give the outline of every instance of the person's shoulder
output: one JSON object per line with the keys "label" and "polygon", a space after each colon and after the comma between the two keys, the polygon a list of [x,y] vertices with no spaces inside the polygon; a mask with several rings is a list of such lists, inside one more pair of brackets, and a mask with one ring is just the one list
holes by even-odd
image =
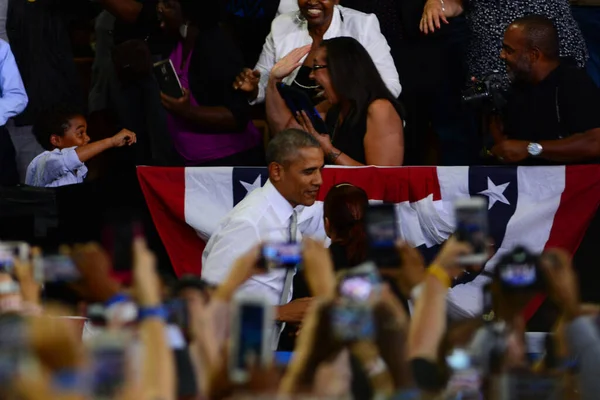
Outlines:
{"label": "person's shoulder", "polygon": [[229,212],[228,217],[228,224],[235,224],[237,225],[246,223],[253,224],[257,224],[263,216],[267,210],[268,201],[263,194],[263,188],[259,188],[252,191]]}
{"label": "person's shoulder", "polygon": [[388,117],[395,114],[398,114],[397,110],[394,104],[390,100],[381,98],[375,100],[369,105],[368,110],[368,116],[377,118],[384,117]]}
{"label": "person's shoulder", "polygon": [[355,29],[361,32],[373,28],[371,27],[375,24],[379,25],[378,17],[374,14],[366,13],[353,9],[341,6],[336,6],[340,13],[343,19],[343,24],[346,29],[350,28]]}
{"label": "person's shoulder", "polygon": [[271,26],[271,34],[276,37],[284,36],[288,34],[298,32],[302,30],[304,22],[298,17],[298,11],[294,11],[285,13],[278,16],[272,21]]}
{"label": "person's shoulder", "polygon": [[578,67],[569,65],[570,66],[561,66],[560,77],[561,83],[565,84],[589,86],[594,88],[598,88],[597,87],[592,79],[585,70]]}

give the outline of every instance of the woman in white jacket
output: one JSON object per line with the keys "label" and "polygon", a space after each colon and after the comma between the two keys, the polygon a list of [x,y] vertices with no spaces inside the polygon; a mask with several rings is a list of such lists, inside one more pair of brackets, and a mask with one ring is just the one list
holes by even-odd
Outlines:
{"label": "woman in white jacket", "polygon": [[295,49],[312,43],[312,49],[302,62],[303,64],[285,79],[284,83],[306,91],[316,105],[322,102],[322,90],[315,81],[309,77],[314,61],[315,53],[322,40],[345,36],[352,37],[364,46],[373,60],[385,84],[394,96],[399,96],[401,89],[398,73],[394,64],[387,41],[381,32],[377,17],[372,14],[367,14],[337,5],[338,0],[298,0],[298,10],[280,15],[273,22],[258,62],[254,70],[244,69],[233,84],[235,89],[248,93],[249,100],[258,103],[263,102],[271,69],[279,60]]}

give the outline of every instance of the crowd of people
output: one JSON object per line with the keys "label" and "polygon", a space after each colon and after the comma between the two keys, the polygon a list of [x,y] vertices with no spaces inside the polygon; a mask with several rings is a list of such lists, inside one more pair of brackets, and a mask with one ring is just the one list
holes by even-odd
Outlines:
{"label": "crowd of people", "polygon": [[[600,305],[582,304],[570,254],[559,248],[521,257],[520,249],[493,271],[481,271],[488,258],[485,231],[456,231],[432,260],[425,261],[417,249],[399,238],[395,227],[381,232],[383,243],[369,236],[369,199],[363,188],[337,181],[315,206],[323,185],[322,170],[326,165],[398,167],[416,165],[554,165],[598,163],[600,157],[600,1],[596,0],[426,0],[411,2],[376,0],[0,0],[0,196],[41,196],[58,188],[75,188],[96,182],[122,213],[110,218],[109,231],[90,222],[108,210],[91,209],[77,215],[104,247],[72,232],[63,245],[44,246],[43,240],[0,236],[0,399],[232,399],[258,398],[455,399],[595,399],[600,391],[597,373],[600,356]],[[221,220],[207,242],[198,276],[173,276],[141,194],[134,169],[144,165],[169,167],[266,166],[269,176],[263,186],[252,191]],[[466,275],[481,274],[488,277],[478,314],[468,319],[451,317],[447,309],[448,290]],[[95,52],[88,94],[83,88],[71,36],[73,23],[95,26],[88,48]],[[532,299],[543,295],[554,301],[553,332],[529,333],[522,313]],[[66,192],[73,204],[98,204],[75,191]],[[142,225],[128,214],[128,206],[144,217]],[[376,221],[389,228],[395,219]],[[483,251],[470,235],[484,241]]]}

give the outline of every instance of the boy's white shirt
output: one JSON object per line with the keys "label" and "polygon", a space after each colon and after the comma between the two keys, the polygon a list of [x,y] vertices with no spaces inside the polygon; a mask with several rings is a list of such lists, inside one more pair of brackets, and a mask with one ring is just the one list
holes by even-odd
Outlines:
{"label": "boy's white shirt", "polygon": [[84,163],[80,161],[76,151],[76,147],[61,149],[55,149],[51,151],[45,151],[33,159],[28,167],[25,182],[27,185],[39,187],[57,187],[74,184],[82,183],[87,175],[88,170]]}

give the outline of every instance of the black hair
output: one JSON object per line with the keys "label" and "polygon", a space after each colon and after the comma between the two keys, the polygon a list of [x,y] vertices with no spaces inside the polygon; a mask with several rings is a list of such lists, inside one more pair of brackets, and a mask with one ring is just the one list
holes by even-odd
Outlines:
{"label": "black hair", "polygon": [[368,52],[356,39],[349,37],[337,37],[322,41],[321,45],[327,50],[326,62],[332,85],[336,93],[340,98],[350,102],[351,109],[345,120],[351,126],[356,126],[361,118],[367,111],[371,103],[378,99],[386,99],[392,103],[402,119],[404,117],[401,105],[387,87]]}
{"label": "black hair", "polygon": [[54,147],[50,141],[51,135],[63,136],[69,127],[69,120],[77,116],[82,116],[82,113],[78,109],[64,104],[60,104],[41,112],[34,124],[32,130],[37,140],[44,149],[53,151]]}
{"label": "black hair", "polygon": [[269,143],[266,150],[266,156],[267,164],[274,162],[285,166],[297,152],[297,149],[311,147],[320,148],[320,144],[313,136],[306,132],[299,129],[286,129],[276,135]]}
{"label": "black hair", "polygon": [[183,17],[199,28],[204,29],[208,27],[213,27],[217,26],[221,19],[222,8],[219,1],[184,0],[179,0]]}
{"label": "black hair", "polygon": [[528,48],[536,48],[549,59],[554,60],[558,60],[560,56],[560,42],[558,32],[553,22],[546,16],[534,14],[532,14],[519,18],[518,18],[511,23],[511,25],[518,25],[522,27],[527,42]]}

